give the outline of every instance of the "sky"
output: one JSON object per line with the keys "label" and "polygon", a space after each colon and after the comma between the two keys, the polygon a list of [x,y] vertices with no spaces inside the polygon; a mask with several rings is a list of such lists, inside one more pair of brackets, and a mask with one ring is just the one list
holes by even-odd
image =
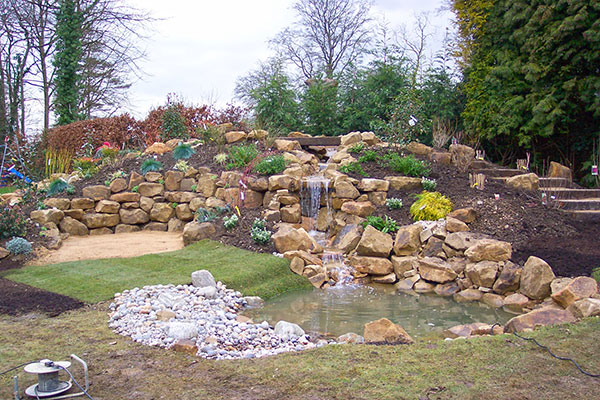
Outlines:
{"label": "sky", "polygon": [[[144,45],[148,56],[140,65],[144,75],[130,90],[130,105],[128,110],[137,118],[144,118],[149,110],[165,103],[168,93],[175,93],[187,103],[196,104],[213,104],[220,108],[233,100],[236,79],[247,74],[258,66],[259,61],[265,61],[274,54],[268,43],[277,33],[295,22],[295,16],[291,7],[294,0],[218,0],[214,1],[200,0],[193,1],[173,0],[128,0],[129,4],[138,9],[147,11],[156,19],[149,39]],[[409,31],[414,21],[414,16],[422,12],[430,12],[431,29],[434,34],[430,44],[432,49],[439,49],[446,27],[450,27],[450,12],[438,12],[444,0],[375,0],[371,11],[375,18],[385,18],[392,30],[404,25]]]}

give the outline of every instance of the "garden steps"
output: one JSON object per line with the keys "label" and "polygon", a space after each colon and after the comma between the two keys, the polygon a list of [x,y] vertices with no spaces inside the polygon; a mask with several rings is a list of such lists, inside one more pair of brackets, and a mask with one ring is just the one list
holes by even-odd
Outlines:
{"label": "garden steps", "polygon": [[488,178],[507,178],[523,174],[528,172],[523,170],[506,168],[484,168],[480,169],[473,169],[473,173],[484,174]]}
{"label": "garden steps", "polygon": [[341,143],[341,138],[338,136],[325,136],[323,137],[277,137],[276,140],[291,140],[299,142],[302,147],[313,146],[339,146]]}
{"label": "garden steps", "polygon": [[570,180],[565,178],[555,177],[539,177],[539,188],[572,188],[574,189],[579,187]]}
{"label": "garden steps", "polygon": [[540,191],[547,193],[548,197],[549,195],[555,196],[559,200],[576,200],[595,199],[600,200],[600,189],[580,189],[560,187],[540,187]]}

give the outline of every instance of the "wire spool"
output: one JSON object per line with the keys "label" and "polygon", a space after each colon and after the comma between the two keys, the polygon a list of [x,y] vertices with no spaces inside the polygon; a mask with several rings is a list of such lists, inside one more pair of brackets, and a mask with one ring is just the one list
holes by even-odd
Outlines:
{"label": "wire spool", "polygon": [[61,367],[65,369],[70,367],[71,363],[67,361],[60,361],[52,363],[50,360],[42,360],[39,362],[28,364],[24,369],[26,373],[36,374],[38,377],[38,383],[31,386],[25,390],[25,394],[31,397],[49,397],[57,395],[67,391],[72,387],[72,382],[59,380],[59,373]]}

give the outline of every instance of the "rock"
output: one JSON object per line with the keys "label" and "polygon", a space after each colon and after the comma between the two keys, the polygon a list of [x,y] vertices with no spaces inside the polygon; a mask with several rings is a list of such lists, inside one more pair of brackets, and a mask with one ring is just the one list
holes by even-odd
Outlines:
{"label": "rock", "polygon": [[120,221],[120,218],[118,214],[88,213],[83,216],[82,221],[89,229],[108,227],[112,227],[117,225]]}
{"label": "rock", "polygon": [[518,290],[521,278],[522,267],[512,262],[508,261],[504,266],[497,279],[493,286],[493,291],[500,294],[504,294],[510,291],[514,291]]}
{"label": "rock", "polygon": [[504,306],[504,298],[503,296],[491,293],[484,293],[481,300],[483,303],[493,308],[500,308]]}
{"label": "rock", "polygon": [[202,288],[208,286],[213,287],[217,287],[216,282],[212,274],[207,270],[200,270],[192,272],[191,277],[193,286]]}
{"label": "rock", "polygon": [[362,237],[362,233],[363,231],[362,227],[356,224],[349,224],[344,226],[340,232],[336,236],[333,242],[332,246],[340,250],[345,254],[349,253],[355,249]]}
{"label": "rock", "polygon": [[369,131],[370,132],[362,132],[361,135],[362,141],[368,145],[368,146],[372,146],[377,144],[381,142],[381,141],[374,133]]}
{"label": "rock", "polygon": [[308,278],[311,284],[316,288],[321,288],[329,279],[328,274],[325,272],[321,272],[316,274],[309,277]]}
{"label": "rock", "polygon": [[414,292],[422,294],[429,293],[431,293],[435,291],[435,284],[421,280],[419,280],[414,284],[413,288]]}
{"label": "rock", "polygon": [[475,264],[470,264],[466,266],[465,271],[466,276],[476,285],[485,287],[490,288],[494,285],[499,267],[498,263],[491,261],[482,261]]}
{"label": "rock", "polygon": [[59,225],[61,230],[62,231],[70,235],[77,236],[84,236],[88,235],[89,231],[87,227],[82,223],[70,217],[66,216],[62,220]]}
{"label": "rock", "polygon": [[269,135],[268,131],[260,129],[254,129],[249,132],[247,137],[249,138],[247,139],[254,139],[259,140],[263,139]]}
{"label": "rock", "polygon": [[523,313],[525,309],[531,306],[532,304],[531,300],[527,297],[519,293],[515,293],[508,296],[504,299],[504,303],[503,308],[507,311],[515,313]]}
{"label": "rock", "polygon": [[280,217],[283,222],[292,223],[297,223],[301,222],[301,208],[300,204],[295,204],[280,208]]}
{"label": "rock", "polygon": [[119,202],[117,203],[134,202],[139,202],[141,197],[139,193],[129,192],[124,192],[120,193],[114,194],[110,196],[110,201]]}
{"label": "rock", "polygon": [[178,204],[175,209],[175,213],[178,219],[182,221],[190,221],[194,218],[194,214],[191,210],[188,204]]}
{"label": "rock", "polygon": [[408,271],[414,270],[418,270],[419,263],[417,257],[411,256],[400,257],[396,256],[392,256],[391,259],[395,274],[400,278],[404,277],[404,273]]}
{"label": "rock", "polygon": [[395,255],[400,256],[412,255],[416,253],[421,245],[420,238],[420,234],[422,230],[422,226],[419,224],[409,225],[400,227],[396,234],[393,250]]}
{"label": "rock", "polygon": [[167,224],[167,231],[170,232],[183,232],[185,226],[185,222],[179,219],[174,217],[169,220]]}
{"label": "rock", "polygon": [[284,321],[278,321],[274,328],[274,333],[286,340],[296,339],[305,335],[304,331],[299,325]]}
{"label": "rock", "polygon": [[434,150],[429,156],[432,163],[435,163],[443,165],[451,165],[452,160],[451,155],[449,152],[443,151],[436,151]]}
{"label": "rock", "polygon": [[135,187],[138,186],[142,183],[144,182],[144,177],[134,171],[132,171],[130,175],[130,176],[128,184],[128,190],[132,191],[131,190]]}
{"label": "rock", "polygon": [[184,177],[184,173],[180,171],[170,170],[166,172],[164,181],[165,189],[169,191],[175,191],[180,190],[180,183]]}
{"label": "rock", "polygon": [[447,215],[447,217],[451,217],[459,220],[467,224],[469,224],[475,221],[477,216],[475,209],[474,209],[470,207],[467,208],[457,209],[451,212]]}
{"label": "rock", "polygon": [[157,320],[162,321],[168,321],[176,317],[176,313],[170,310],[160,310],[156,312],[156,314]]}
{"label": "rock", "polygon": [[349,264],[354,267],[357,272],[372,275],[387,275],[393,272],[393,266],[390,260],[384,258],[374,257],[358,256],[354,256],[349,259]]}
{"label": "rock", "polygon": [[334,184],[334,188],[337,198],[355,199],[359,197],[360,193],[353,184],[347,181],[338,179]]}
{"label": "rock", "polygon": [[216,179],[217,179],[216,175],[204,175],[199,177],[196,189],[196,192],[200,194],[205,197],[210,197],[214,195],[216,191]]}
{"label": "rock", "polygon": [[6,258],[10,253],[9,251],[2,247],[0,247],[0,260]]}
{"label": "rock", "polygon": [[460,303],[463,302],[469,302],[478,301],[482,299],[483,293],[480,291],[476,289],[465,289],[453,295],[454,300]]}
{"label": "rock", "polygon": [[199,296],[202,296],[207,299],[215,299],[217,296],[217,291],[216,287],[210,286],[206,286],[201,288],[196,292]]}
{"label": "rock", "polygon": [[386,192],[389,190],[390,182],[386,180],[376,179],[369,179],[365,178],[361,180],[358,186],[358,189],[364,192],[370,192],[381,191]]}
{"label": "rock", "polygon": [[406,147],[406,150],[414,154],[424,156],[429,156],[433,150],[432,148],[421,143],[416,142],[412,141],[414,142],[410,142]]}
{"label": "rock", "polygon": [[175,149],[177,146],[183,143],[183,140],[178,138],[174,138],[167,141],[165,143],[171,150]]}
{"label": "rock", "polygon": [[464,145],[456,144],[452,144],[449,148],[453,165],[454,165],[462,171],[466,171],[472,164],[475,158],[475,150],[468,146]]}
{"label": "rock", "polygon": [[308,234],[303,228],[295,229],[287,225],[283,225],[276,233],[272,235],[272,239],[278,252],[283,253],[293,250],[311,250],[313,246],[312,238]]}
{"label": "rock", "polygon": [[390,183],[390,187],[395,190],[400,191],[409,191],[418,190],[422,188],[421,179],[417,178],[401,176],[386,176],[384,179]]}
{"label": "rock", "polygon": [[570,283],[573,281],[573,278],[560,277],[553,280],[550,285],[551,289],[551,294],[557,293],[558,292],[564,288]]}
{"label": "rock", "polygon": [[191,339],[197,336],[198,332],[197,328],[194,323],[176,322],[170,322],[167,327],[167,336],[177,340],[186,339]]}
{"label": "rock", "polygon": [[101,227],[103,228],[91,229],[90,228],[89,235],[92,236],[97,236],[104,235],[113,234],[113,232],[110,228],[106,227]]}
{"label": "rock", "polygon": [[49,223],[55,223],[57,226],[64,217],[64,212],[60,210],[56,209],[47,209],[43,210],[35,210],[30,213],[30,217],[33,221],[38,223],[43,226]]}
{"label": "rock", "polygon": [[365,229],[356,249],[357,254],[363,256],[382,257],[387,258],[392,250],[393,244],[393,239],[389,234],[381,232],[369,224]]}
{"label": "rock", "polygon": [[64,211],[69,209],[71,205],[71,201],[69,199],[63,198],[48,198],[43,201],[44,206],[45,205],[49,208],[56,208],[56,209]]}
{"label": "rock", "polygon": [[484,323],[471,323],[473,324],[459,325],[455,326],[448,329],[444,331],[445,337],[454,339],[460,337],[466,338],[477,335],[488,334],[501,334],[503,330],[500,326],[495,326],[492,333],[492,326],[488,324]]}
{"label": "rock", "polygon": [[189,204],[189,207],[192,212],[196,212],[199,208],[203,208],[205,205],[205,200],[204,200],[200,198],[195,198],[191,200]]}
{"label": "rock", "polygon": [[189,203],[194,199],[198,197],[195,193],[187,192],[182,192],[178,191],[176,192],[166,192],[164,193],[164,197],[167,202],[184,203]]}
{"label": "rock", "polygon": [[381,343],[390,344],[411,344],[415,342],[401,326],[393,323],[385,317],[381,319],[365,324],[363,336],[366,343],[371,344]]}
{"label": "rock", "polygon": [[528,174],[519,175],[508,178],[505,182],[508,186],[512,188],[522,190],[535,191],[539,190],[539,177],[534,173],[530,173]]}
{"label": "rock", "polygon": [[190,340],[183,340],[181,339],[176,341],[172,347],[173,350],[177,352],[188,353],[186,354],[196,355],[198,350],[198,349],[194,341]]}
{"label": "rock", "polygon": [[338,337],[337,337],[336,341],[339,343],[352,344],[362,344],[366,343],[364,337],[355,333],[350,332],[345,334]]}
{"label": "rock", "polygon": [[149,214],[140,209],[136,209],[128,210],[120,209],[119,214],[121,219],[121,223],[126,224],[132,225],[141,224],[147,223],[150,219]]}
{"label": "rock", "polygon": [[148,197],[160,196],[164,194],[164,187],[161,183],[157,183],[143,182],[138,187],[138,192],[141,196]]}
{"label": "rock", "polygon": [[246,139],[247,135],[245,132],[241,131],[232,131],[225,133],[225,138],[227,143],[230,144],[240,142]]}
{"label": "rock", "polygon": [[454,233],[451,233],[446,236],[444,243],[451,248],[460,252],[464,251],[469,248],[477,244],[480,240],[488,238],[487,236],[482,234],[470,232],[458,232]]}
{"label": "rock", "polygon": [[244,207],[252,209],[259,208],[262,206],[263,200],[263,194],[257,191],[255,191],[250,189],[246,189],[244,193],[245,196],[243,202]]}
{"label": "rock", "polygon": [[551,295],[552,299],[562,306],[564,308],[566,308],[577,301],[583,299],[590,297],[598,293],[598,287],[597,283],[593,278],[580,276],[576,278],[569,283],[561,290]]}
{"label": "rock", "polygon": [[418,274],[402,280],[401,280],[394,285],[395,289],[398,291],[412,291],[413,288],[416,283],[420,280],[420,276]]}
{"label": "rock", "polygon": [[80,209],[85,210],[94,208],[95,204],[95,200],[88,198],[75,198],[71,200],[71,208],[74,209]]}
{"label": "rock", "polygon": [[164,143],[156,142],[155,143],[145,149],[144,154],[154,154],[161,155],[166,153],[172,151],[172,149]]}
{"label": "rock", "polygon": [[467,224],[458,219],[448,216],[446,218],[446,229],[448,233],[461,232],[468,231],[470,230]]}
{"label": "rock", "polygon": [[192,188],[195,184],[196,186],[196,182],[195,179],[191,178],[183,178],[179,184],[179,190],[184,191],[186,191],[190,192],[194,190]]}
{"label": "rock", "polygon": [[365,217],[371,215],[375,211],[375,207],[373,206],[371,202],[367,201],[355,202],[356,201],[352,201],[342,204],[341,211],[351,215],[357,215],[355,216]]}
{"label": "rock", "polygon": [[195,222],[191,222],[186,224],[183,231],[183,237],[184,245],[188,245],[199,240],[211,238],[216,232],[216,228],[213,224],[208,222],[202,223]]}
{"label": "rock", "polygon": [[551,161],[548,169],[547,176],[550,177],[558,178],[562,178],[566,179],[570,181],[572,180],[572,171],[567,167],[556,162],[552,161]]}
{"label": "rock", "polygon": [[247,184],[249,189],[259,192],[264,192],[268,190],[268,179],[265,177],[248,177],[248,179]]}
{"label": "rock", "polygon": [[150,212],[155,202],[154,200],[148,197],[141,197],[140,200],[140,208],[144,211],[148,213]]}
{"label": "rock", "polygon": [[398,279],[395,273],[390,273],[390,274],[382,276],[373,276],[372,278],[372,282],[376,283],[385,284],[394,284]]}
{"label": "rock", "polygon": [[422,255],[426,257],[436,257],[441,258],[446,260],[447,256],[443,249],[443,240],[436,237],[431,237],[428,241],[424,248],[423,247]]}
{"label": "rock", "polygon": [[440,284],[435,287],[434,291],[437,295],[445,297],[448,297],[452,296],[460,291],[460,290],[457,283],[455,282],[448,282],[450,283]]}
{"label": "rock", "polygon": [[96,204],[95,211],[98,213],[116,214],[118,213],[120,208],[120,204],[118,202],[107,200],[101,200]]}
{"label": "rock", "polygon": [[252,308],[260,308],[264,306],[265,302],[263,299],[257,296],[246,296],[242,299],[247,303],[247,307]]}
{"label": "rock", "polygon": [[291,192],[297,191],[300,187],[300,180],[296,178],[286,175],[274,175],[269,177],[269,186],[268,191],[276,191],[282,189],[287,189]]}
{"label": "rock", "polygon": [[587,298],[576,301],[568,307],[567,311],[568,311],[577,318],[581,318],[593,316],[600,316],[600,299],[591,298]]}
{"label": "rock", "polygon": [[143,231],[145,231],[166,232],[168,229],[168,227],[167,223],[157,222],[151,222],[143,226]]}
{"label": "rock", "polygon": [[127,187],[128,186],[126,181],[122,178],[117,178],[112,181],[109,186],[110,190],[112,193],[116,193],[124,191]]}
{"label": "rock", "polygon": [[340,145],[343,146],[349,146],[353,144],[358,143],[362,141],[362,136],[360,132],[352,132],[345,135],[340,136]]}
{"label": "rock", "polygon": [[469,260],[474,262],[485,261],[505,261],[510,259],[512,255],[512,245],[507,242],[491,239],[482,239],[472,246],[465,250],[465,255]]}
{"label": "rock", "polygon": [[95,185],[93,186],[87,186],[82,189],[82,193],[83,197],[91,198],[95,201],[105,200],[109,198],[111,194],[111,191],[109,187],[101,185]]}
{"label": "rock", "polygon": [[445,261],[441,259],[432,257],[426,257],[418,261],[419,265],[418,269],[421,277],[426,280],[438,283],[443,283],[450,282],[456,279],[457,275],[449,264]]}
{"label": "rock", "polygon": [[305,264],[304,260],[303,260],[299,257],[294,257],[290,262],[290,270],[297,274],[298,275],[302,275],[304,270]]}
{"label": "rock", "polygon": [[301,150],[301,146],[299,142],[295,140],[290,140],[278,139],[274,141],[274,144],[277,149],[278,150],[282,151],[286,151]]}
{"label": "rock", "polygon": [[150,212],[150,220],[155,221],[166,223],[175,215],[175,211],[171,204],[167,203],[154,203],[154,204]]}
{"label": "rock", "polygon": [[560,310],[553,308],[542,308],[513,318],[507,322],[504,331],[506,333],[520,332],[527,329],[531,329],[532,330],[540,326],[568,323],[572,323],[576,321],[573,315],[569,312],[565,310]]}
{"label": "rock", "polygon": [[550,284],[556,278],[552,269],[544,260],[534,256],[530,256],[523,267],[520,282],[520,292],[528,297],[532,299],[543,299],[551,293],[550,288]]}
{"label": "rock", "polygon": [[137,232],[141,230],[140,226],[123,224],[118,224],[115,228],[115,234]]}

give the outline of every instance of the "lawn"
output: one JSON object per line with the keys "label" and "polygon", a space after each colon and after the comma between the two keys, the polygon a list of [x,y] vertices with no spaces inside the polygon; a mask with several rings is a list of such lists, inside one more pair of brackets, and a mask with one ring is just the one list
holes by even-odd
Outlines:
{"label": "lawn", "polygon": [[284,292],[312,287],[306,279],[289,272],[289,260],[267,254],[254,253],[208,240],[204,240],[177,251],[131,258],[94,260],[69,262],[45,266],[31,266],[6,272],[1,275],[8,279],[72,297],[90,303],[94,303],[112,298],[116,292],[146,285],[163,284],[191,284],[191,272],[205,268],[211,272],[215,278],[246,295],[255,295],[268,299]]}
{"label": "lawn", "polygon": [[5,187],[0,187],[0,195],[3,194],[7,193],[11,193],[17,190],[17,188],[13,186],[3,186]]}
{"label": "lawn", "polygon": [[[251,360],[212,361],[181,353],[142,345],[111,332],[107,325],[107,308],[105,303],[66,313],[54,318],[40,316],[14,317],[0,316],[0,371],[27,361],[46,357],[61,360],[74,353],[84,358],[90,366],[91,394],[95,399],[256,399],[404,399],[587,399],[600,398],[600,380],[582,375],[571,363],[551,358],[546,352],[512,335],[476,338],[467,340],[421,342],[408,346],[331,345],[315,350]],[[600,373],[600,348],[597,344],[600,319],[594,316],[574,325],[564,325],[542,328],[525,335],[534,337],[560,355],[575,358],[583,368],[593,373]],[[11,399],[12,373],[0,377],[0,399]],[[22,385],[31,384],[32,378],[21,371]],[[80,369],[73,367],[76,378],[81,376]]]}

